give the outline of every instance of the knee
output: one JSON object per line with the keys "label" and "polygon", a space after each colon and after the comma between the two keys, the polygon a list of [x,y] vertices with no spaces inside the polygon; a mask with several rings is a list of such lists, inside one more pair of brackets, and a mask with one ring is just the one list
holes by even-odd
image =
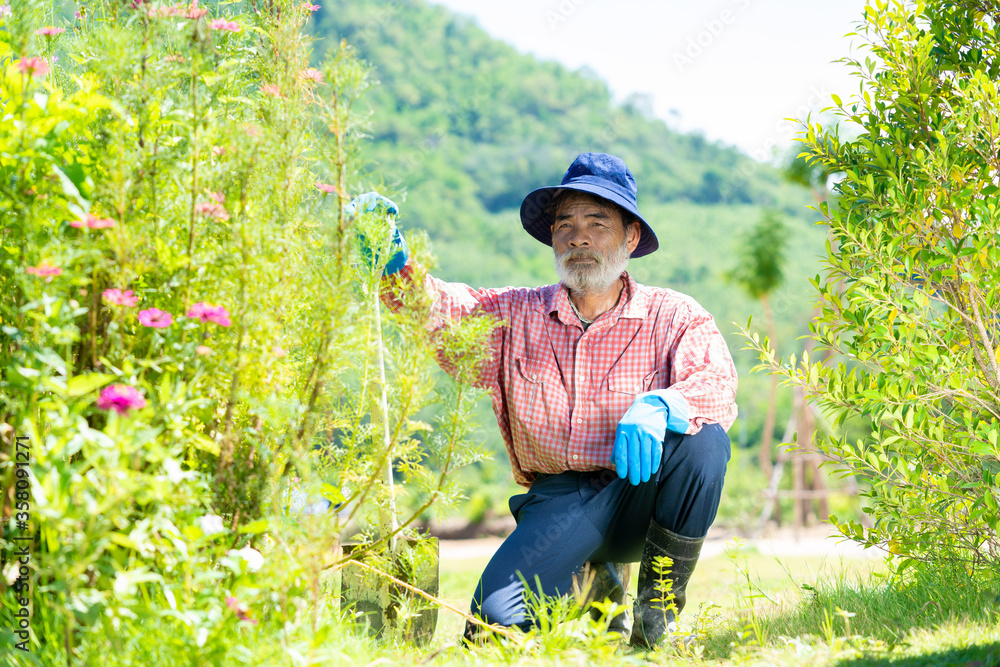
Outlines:
{"label": "knee", "polygon": [[521,581],[515,581],[502,588],[485,593],[481,588],[477,590],[472,602],[471,609],[472,614],[488,623],[500,625],[505,627],[530,625],[527,621],[526,608]]}
{"label": "knee", "polygon": [[728,461],[731,453],[729,438],[725,431],[718,423],[705,424],[697,434],[683,436],[677,446],[684,449],[684,465],[688,470],[688,474],[701,480],[706,484],[720,483],[724,480]]}

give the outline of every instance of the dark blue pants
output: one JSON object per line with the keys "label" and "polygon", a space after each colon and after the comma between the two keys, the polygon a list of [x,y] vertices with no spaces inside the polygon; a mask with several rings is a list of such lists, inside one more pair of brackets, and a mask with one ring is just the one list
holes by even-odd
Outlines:
{"label": "dark blue pants", "polygon": [[720,425],[707,423],[696,435],[667,434],[660,468],[648,482],[634,486],[611,470],[539,475],[526,493],[510,498],[509,506],[518,526],[497,551],[483,572],[472,603],[472,612],[492,623],[528,629],[532,624],[525,604],[523,578],[537,595],[539,582],[546,596],[571,594],[573,577],[588,562],[639,562],[651,519],[681,537],[704,538],[716,515],[730,452],[730,440]]}

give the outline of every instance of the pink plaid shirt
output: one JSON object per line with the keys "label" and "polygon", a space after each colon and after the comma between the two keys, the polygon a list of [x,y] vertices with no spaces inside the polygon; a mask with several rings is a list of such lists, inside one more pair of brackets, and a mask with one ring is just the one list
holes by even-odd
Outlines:
{"label": "pink plaid shirt", "polygon": [[[508,451],[515,480],[528,487],[538,473],[613,469],[612,451],[617,423],[640,392],[669,388],[680,393],[689,405],[690,433],[696,433],[705,422],[720,423],[727,431],[736,417],[737,374],[728,348],[712,317],[694,299],[669,289],[639,285],[625,272],[626,287],[618,304],[595,320],[585,332],[562,284],[533,288],[474,289],[464,284],[443,282],[427,274],[422,284],[432,298],[429,326],[433,331],[446,326],[449,320],[484,311],[502,321],[492,334],[490,358],[477,382],[490,393],[497,420]],[[391,309],[402,307],[391,292],[424,272],[411,262],[388,283],[383,298]],[[446,355],[441,355],[442,366],[448,371]]]}

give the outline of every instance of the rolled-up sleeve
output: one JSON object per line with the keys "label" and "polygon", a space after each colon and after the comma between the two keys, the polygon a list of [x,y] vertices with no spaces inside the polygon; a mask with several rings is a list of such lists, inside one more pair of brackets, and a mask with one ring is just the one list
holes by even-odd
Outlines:
{"label": "rolled-up sleeve", "polygon": [[[425,296],[425,328],[433,334],[442,332],[461,319],[471,316],[487,316],[495,319],[499,325],[504,321],[504,294],[512,288],[488,289],[476,289],[464,284],[446,282],[432,276],[417,262],[411,260],[397,273],[382,280],[381,301],[395,313],[405,308],[403,294]],[[490,337],[490,353],[487,360],[477,370],[471,384],[487,390],[498,389],[497,372],[502,345],[503,327],[497,325]],[[438,345],[436,350],[438,363],[444,370],[457,379],[456,370],[456,360],[446,346]]]}
{"label": "rolled-up sleeve", "polygon": [[736,419],[737,372],[726,342],[710,314],[695,303],[688,302],[678,308],[675,333],[669,349],[670,383],[669,388],[681,394],[688,403],[690,427],[687,433],[696,433],[704,423],[718,423],[728,430]]}

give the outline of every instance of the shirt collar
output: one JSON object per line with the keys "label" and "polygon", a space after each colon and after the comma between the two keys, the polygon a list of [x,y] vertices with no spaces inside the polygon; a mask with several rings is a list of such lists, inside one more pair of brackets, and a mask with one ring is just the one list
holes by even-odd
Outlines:
{"label": "shirt collar", "polygon": [[[625,281],[625,287],[619,301],[609,312],[614,321],[620,318],[644,319],[647,315],[648,305],[648,298],[642,287],[625,271],[622,276]],[[549,314],[556,313],[561,321],[565,324],[575,324],[580,322],[569,301],[569,295],[568,288],[561,282],[556,285],[549,286],[548,292],[543,298],[543,308],[545,313]]]}

